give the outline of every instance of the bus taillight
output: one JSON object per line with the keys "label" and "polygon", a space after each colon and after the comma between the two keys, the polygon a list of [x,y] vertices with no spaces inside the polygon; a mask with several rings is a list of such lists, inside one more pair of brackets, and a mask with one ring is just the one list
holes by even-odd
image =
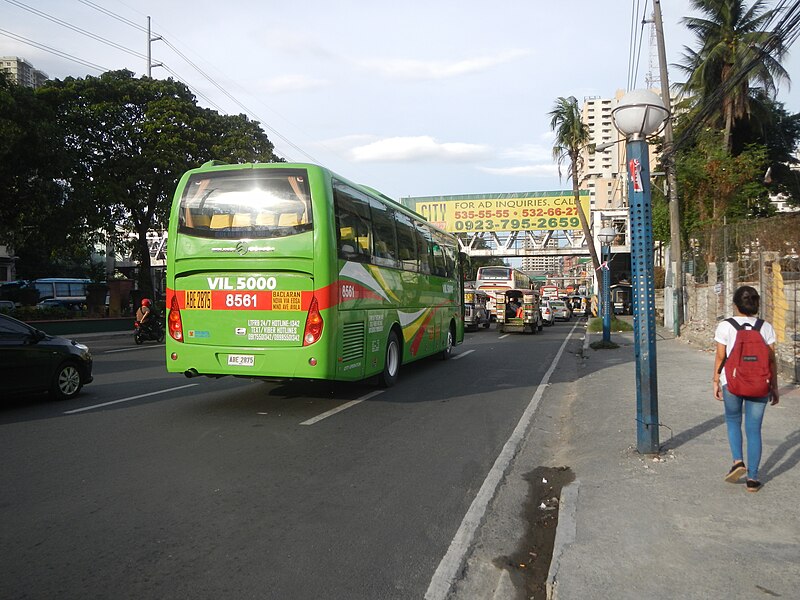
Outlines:
{"label": "bus taillight", "polygon": [[321,336],[323,325],[323,320],[318,307],[318,302],[316,297],[312,297],[311,305],[310,305],[306,321],[303,339],[303,345],[306,346],[310,345],[318,341]]}
{"label": "bus taillight", "polygon": [[171,337],[178,342],[183,342],[182,322],[180,312],[177,296],[173,295],[171,302],[170,311],[168,319],[168,330]]}

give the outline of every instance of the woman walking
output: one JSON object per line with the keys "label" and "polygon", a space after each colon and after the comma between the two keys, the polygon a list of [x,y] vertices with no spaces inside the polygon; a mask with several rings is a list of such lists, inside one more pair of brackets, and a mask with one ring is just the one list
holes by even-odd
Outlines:
{"label": "woman walking", "polygon": [[[746,491],[757,492],[763,487],[757,476],[762,452],[761,427],[767,403],[774,405],[779,402],[775,348],[776,334],[770,323],[757,318],[759,310],[759,295],[752,286],[742,286],[733,294],[734,316],[719,323],[715,331],[716,351],[715,369],[713,377],[714,395],[717,400],[723,401],[729,442],[733,465],[725,477],[726,482],[735,483],[746,473]],[[728,378],[733,373],[731,364],[725,365],[733,353],[738,331],[758,330],[766,346],[765,358],[768,362],[768,383],[762,382],[765,391],[756,397],[735,394],[729,390]],[[749,356],[744,356],[740,365],[745,365],[749,368],[759,360],[757,347]],[[747,463],[744,462],[742,429],[743,412],[747,447]],[[740,360],[736,351],[733,360]]]}

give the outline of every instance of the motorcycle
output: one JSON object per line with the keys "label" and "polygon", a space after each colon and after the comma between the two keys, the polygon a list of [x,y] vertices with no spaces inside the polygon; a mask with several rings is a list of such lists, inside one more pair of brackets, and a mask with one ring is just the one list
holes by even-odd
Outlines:
{"label": "motorcycle", "polygon": [[154,317],[152,324],[148,327],[143,326],[137,319],[134,323],[134,340],[137,345],[141,345],[145,341],[155,341],[159,343],[163,342],[165,338],[165,326],[163,320],[159,317]]}

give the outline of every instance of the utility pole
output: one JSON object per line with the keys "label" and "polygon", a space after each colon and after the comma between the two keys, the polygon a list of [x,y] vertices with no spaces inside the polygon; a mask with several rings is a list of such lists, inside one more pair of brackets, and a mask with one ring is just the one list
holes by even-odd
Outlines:
{"label": "utility pole", "polygon": [[151,17],[147,15],[147,75],[149,79],[151,77],[152,67],[161,67],[164,65],[161,63],[152,63],[151,50],[152,42],[161,40],[163,36],[158,36],[152,37],[151,30]]}
{"label": "utility pole", "polygon": [[676,337],[680,337],[680,327],[684,320],[684,290],[680,227],[680,207],[678,202],[677,183],[673,142],[672,110],[667,65],[660,0],[654,0],[654,20],[658,51],[662,101],[669,112],[665,125],[664,138],[664,165],[667,181],[669,203],[670,225],[670,250],[671,270],[673,274],[673,330]]}

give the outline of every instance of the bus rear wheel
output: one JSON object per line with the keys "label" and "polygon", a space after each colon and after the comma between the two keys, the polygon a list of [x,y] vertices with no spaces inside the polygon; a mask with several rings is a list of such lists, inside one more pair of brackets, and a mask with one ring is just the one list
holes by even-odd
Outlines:
{"label": "bus rear wheel", "polygon": [[380,386],[386,388],[393,386],[396,382],[398,378],[401,361],[401,347],[396,333],[391,331],[388,338],[386,348],[385,362],[383,371],[378,377]]}

